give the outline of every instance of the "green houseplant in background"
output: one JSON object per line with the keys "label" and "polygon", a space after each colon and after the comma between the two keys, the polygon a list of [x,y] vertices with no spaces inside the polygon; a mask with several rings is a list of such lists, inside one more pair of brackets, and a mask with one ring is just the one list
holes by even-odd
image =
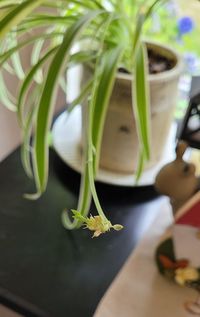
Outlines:
{"label": "green houseplant in background", "polygon": [[[16,112],[23,132],[22,159],[25,170],[29,176],[34,178],[36,186],[36,193],[27,197],[34,199],[38,197],[45,191],[48,178],[48,151],[49,143],[48,138],[53,116],[53,111],[55,104],[56,92],[60,86],[65,89],[65,76],[68,69],[76,64],[89,63],[93,65],[93,73],[91,77],[82,89],[79,96],[71,104],[68,111],[70,111],[88,95],[88,121],[84,149],[84,160],[79,199],[77,210],[72,218],[65,211],[62,218],[64,226],[69,229],[78,228],[85,222],[87,227],[94,232],[94,237],[111,229],[121,230],[122,226],[118,225],[112,225],[102,210],[95,188],[95,177],[98,169],[100,148],[107,108],[114,84],[116,74],[119,68],[123,68],[134,78],[131,89],[134,94],[134,108],[140,145],[140,157],[137,173],[139,178],[144,161],[148,160],[150,155],[149,110],[149,104],[148,88],[146,82],[147,65],[146,47],[142,39],[142,32],[145,21],[150,18],[153,11],[164,1],[160,0],[153,1],[111,0],[76,0],[72,1],[64,0],[53,1],[47,0],[2,0],[0,4],[0,37],[1,41],[0,50],[1,85],[3,87],[3,72],[21,73],[20,51],[26,47],[32,46],[33,62],[26,74],[21,74],[21,81],[17,98],[15,102],[7,89],[4,94],[2,101]],[[99,215],[87,218],[90,205],[92,197]],[[33,132],[33,141],[31,137]]]}

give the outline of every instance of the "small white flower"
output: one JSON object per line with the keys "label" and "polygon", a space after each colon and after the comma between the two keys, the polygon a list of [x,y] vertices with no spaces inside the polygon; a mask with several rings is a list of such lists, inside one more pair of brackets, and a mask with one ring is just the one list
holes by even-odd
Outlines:
{"label": "small white flower", "polygon": [[175,279],[178,284],[184,286],[186,282],[190,282],[198,280],[200,278],[198,270],[192,267],[188,267],[184,268],[179,268],[175,270]]}

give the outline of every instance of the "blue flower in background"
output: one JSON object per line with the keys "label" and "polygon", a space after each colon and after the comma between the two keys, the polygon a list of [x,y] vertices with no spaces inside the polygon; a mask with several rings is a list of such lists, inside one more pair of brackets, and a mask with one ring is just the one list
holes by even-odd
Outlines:
{"label": "blue flower in background", "polygon": [[198,63],[198,57],[196,53],[192,52],[187,52],[183,54],[184,58],[184,59],[187,71],[191,74],[194,74],[197,69]]}
{"label": "blue flower in background", "polygon": [[185,16],[181,18],[178,21],[178,26],[179,34],[182,35],[186,33],[188,33],[192,31],[194,27],[194,23],[191,17]]}

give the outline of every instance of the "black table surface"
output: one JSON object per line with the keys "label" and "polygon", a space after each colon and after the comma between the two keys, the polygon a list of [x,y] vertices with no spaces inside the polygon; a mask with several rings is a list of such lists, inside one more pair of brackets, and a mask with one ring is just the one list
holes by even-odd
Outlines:
{"label": "black table surface", "polygon": [[61,223],[61,212],[65,207],[76,209],[80,176],[62,163],[51,149],[50,154],[50,175],[47,190],[43,196],[36,201],[25,200],[23,193],[35,192],[33,184],[26,176],[22,168],[18,149],[0,164],[0,302],[19,312],[24,316],[47,317],[92,317],[101,298],[143,234],[157,213],[162,199],[157,196],[152,186],[145,187],[125,188],[97,183],[97,190],[103,206],[112,222],[124,224],[124,229],[119,232],[112,232],[93,239],[91,237],[91,232],[82,229],[71,231],[65,230]]}

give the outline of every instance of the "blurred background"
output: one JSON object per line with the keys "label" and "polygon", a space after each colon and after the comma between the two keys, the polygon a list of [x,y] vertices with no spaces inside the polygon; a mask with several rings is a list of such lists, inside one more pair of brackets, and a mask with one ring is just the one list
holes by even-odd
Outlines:
{"label": "blurred background", "polygon": [[188,103],[188,93],[190,89],[191,77],[200,75],[200,46],[199,42],[200,26],[200,1],[174,0],[168,2],[154,13],[153,18],[146,23],[145,31],[145,35],[153,40],[159,41],[165,44],[170,45],[182,55],[184,63],[184,67],[183,74],[180,80],[179,91],[179,97],[174,118],[180,119],[184,116]]}
{"label": "blurred background", "polygon": [[[180,80],[179,89],[179,96],[175,113],[175,118],[180,119],[184,116],[188,103],[188,93],[190,89],[191,77],[200,75],[200,46],[199,42],[200,26],[200,1],[194,0],[189,1],[185,0],[171,0],[161,7],[146,24],[144,32],[145,37],[158,41],[171,46],[177,50],[183,56],[184,62],[184,70]],[[11,151],[19,145],[20,141],[20,130],[19,130],[15,114],[4,108],[2,104],[0,104],[0,125],[1,129],[0,140],[0,161],[6,157]],[[8,88],[16,95],[18,84],[18,79],[14,80],[8,77]],[[60,109],[64,105],[65,101],[63,96],[58,98],[58,104],[57,109]],[[28,64],[29,55],[28,51],[24,53],[23,60]]]}

